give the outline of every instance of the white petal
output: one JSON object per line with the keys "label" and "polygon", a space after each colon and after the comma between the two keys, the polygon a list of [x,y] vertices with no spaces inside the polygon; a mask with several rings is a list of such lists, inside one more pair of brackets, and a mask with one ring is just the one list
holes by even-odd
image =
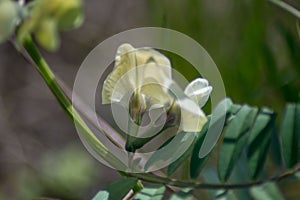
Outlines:
{"label": "white petal", "polygon": [[192,94],[189,96],[192,100],[198,104],[201,109],[204,106],[208,100],[212,90],[212,87],[211,86],[207,86],[209,87],[203,88],[200,90],[196,91]]}
{"label": "white petal", "polygon": [[197,78],[188,85],[185,90],[185,94],[188,96],[195,102],[200,106],[200,108],[204,106],[208,100],[213,88],[211,87],[206,79],[198,78]]}
{"label": "white petal", "polygon": [[188,96],[189,95],[200,89],[207,87],[209,84],[207,80],[203,78],[198,78],[189,83],[185,89],[184,93],[185,92]]}
{"label": "white petal", "polygon": [[201,131],[202,127],[203,127],[207,120],[205,115],[198,105],[193,101],[190,99],[185,99],[180,101],[181,113],[181,127],[183,131],[188,132],[197,132]]}
{"label": "white petal", "polygon": [[148,74],[144,74],[150,76],[151,76],[155,78],[158,77],[155,75],[158,75],[161,71],[162,70],[165,76],[170,79],[172,78],[172,71],[170,62],[168,58],[159,52],[153,49],[149,48],[140,48],[139,50],[138,48],[136,52],[137,66],[139,66],[151,63],[158,64],[156,65],[159,70],[154,72],[155,73]]}

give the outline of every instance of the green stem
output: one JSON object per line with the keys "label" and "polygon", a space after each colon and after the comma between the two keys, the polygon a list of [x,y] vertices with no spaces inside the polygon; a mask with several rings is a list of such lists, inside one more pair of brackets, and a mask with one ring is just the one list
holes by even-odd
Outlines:
{"label": "green stem", "polygon": [[215,183],[205,183],[198,181],[186,181],[180,180],[164,177],[157,176],[152,174],[127,174],[130,176],[135,177],[141,180],[158,184],[162,184],[174,186],[183,188],[192,187],[190,188],[207,189],[214,189],[212,190],[221,189],[242,189],[262,185],[269,182],[278,182],[294,175],[298,172],[300,172],[300,162],[293,167],[293,168],[283,172],[280,175],[268,178],[264,180],[253,181],[249,182],[239,183],[224,183],[218,184],[220,183],[213,184]]}
{"label": "green stem", "polygon": [[29,55],[36,65],[37,69],[56,98],[62,107],[68,115],[73,121],[79,130],[80,133],[92,148],[96,152],[109,164],[113,167],[117,168],[126,169],[126,165],[125,165],[106,148],[95,136],[86,124],[72,105],[71,101],[66,95],[60,86],[57,82],[55,76],[42,56],[34,44],[29,34],[24,41],[23,45]]}
{"label": "green stem", "polygon": [[296,9],[290,5],[284,2],[285,1],[277,0],[269,0],[269,1],[285,10],[289,12],[299,19],[300,19],[300,11]]}
{"label": "green stem", "polygon": [[137,183],[134,187],[133,190],[134,193],[137,193],[143,189],[143,185],[141,181],[139,179]]}

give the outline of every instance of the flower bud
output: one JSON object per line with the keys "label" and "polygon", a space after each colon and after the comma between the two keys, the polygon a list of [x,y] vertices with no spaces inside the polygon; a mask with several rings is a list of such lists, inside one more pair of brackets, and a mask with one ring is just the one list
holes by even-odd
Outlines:
{"label": "flower bud", "polygon": [[82,2],[79,0],[66,0],[68,1],[63,0],[61,5],[58,11],[57,12],[57,16],[58,28],[61,30],[70,30],[70,29],[79,27],[82,24],[83,20],[83,15]]}
{"label": "flower bud", "polygon": [[43,21],[43,22],[36,30],[34,34],[35,37],[37,41],[41,46],[47,50],[52,51],[56,51],[59,46],[59,39],[58,32],[57,28],[56,23],[53,19],[49,18],[44,20]]}
{"label": "flower bud", "polygon": [[19,19],[18,12],[18,6],[16,3],[9,0],[0,0],[0,43],[6,40],[14,31],[16,25]]}

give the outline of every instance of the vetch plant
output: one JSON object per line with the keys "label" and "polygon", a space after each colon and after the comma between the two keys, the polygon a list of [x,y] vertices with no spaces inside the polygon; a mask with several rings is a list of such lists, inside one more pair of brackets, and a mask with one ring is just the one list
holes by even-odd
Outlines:
{"label": "vetch plant", "polygon": [[[162,156],[159,152],[176,139],[180,141],[173,151],[181,151],[185,141],[191,134],[192,140],[179,158],[164,168],[153,172],[134,173],[129,170],[117,171],[124,177],[101,190],[95,195],[94,200],[111,199],[163,199],[166,188],[170,191],[171,199],[187,199],[200,198],[197,189],[208,190],[212,199],[283,199],[278,183],[285,178],[291,181],[299,181],[300,165],[300,105],[296,103],[287,103],[279,124],[276,120],[277,114],[272,109],[264,107],[260,108],[243,104],[234,104],[230,98],[222,99],[218,105],[225,105],[227,111],[213,120],[213,114],[205,115],[202,109],[214,91],[209,79],[197,78],[186,85],[185,90],[172,78],[172,69],[169,59],[157,50],[149,47],[135,48],[128,44],[123,44],[117,50],[114,68],[103,83],[102,94],[102,104],[119,105],[125,109],[120,110],[120,115],[125,110],[125,114],[121,119],[126,137],[107,124],[100,132],[119,148],[127,152],[130,157],[129,161],[132,166],[144,163],[145,168],[164,159],[171,157],[173,152],[168,151]],[[115,154],[95,136],[85,120],[91,124],[95,124],[88,116],[83,120],[84,110],[78,105],[73,105],[70,99],[70,89],[62,87],[58,82],[56,77],[36,46],[32,36],[41,47],[51,51],[56,50],[59,46],[59,31],[78,27],[83,22],[82,5],[81,0],[71,0],[67,1],[57,0],[38,0],[27,3],[23,1],[0,0],[0,43],[9,40],[14,43],[16,48],[38,71],[64,110],[80,131],[80,135],[91,149],[106,162],[116,169],[120,166],[127,170],[126,162]],[[222,126],[222,136],[214,148],[204,157],[199,157],[199,152],[210,129],[214,128],[220,118],[224,118],[225,122]],[[166,139],[160,147],[148,158],[140,157],[134,160],[134,155],[145,145],[175,126],[176,133]],[[276,173],[271,176],[268,172],[265,165],[268,158],[278,160]],[[283,2],[272,0],[274,2],[298,17],[300,12],[288,6]],[[247,192],[241,192],[237,189],[243,189]],[[218,154],[216,159],[211,158]]]}

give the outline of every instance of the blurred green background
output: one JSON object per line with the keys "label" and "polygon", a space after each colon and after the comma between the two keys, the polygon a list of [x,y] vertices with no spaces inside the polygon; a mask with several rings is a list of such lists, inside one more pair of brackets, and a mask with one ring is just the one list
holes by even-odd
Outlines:
{"label": "blurred green background", "polygon": [[[268,106],[280,113],[286,102],[299,102],[300,94],[300,37],[297,33],[296,18],[287,12],[265,0],[241,0],[237,1],[225,0],[144,0],[134,1],[102,0],[98,1],[86,0],[85,5],[85,22],[80,28],[69,32],[62,33],[62,45],[59,51],[55,53],[43,52],[54,72],[71,87],[78,69],[85,56],[99,43],[108,37],[125,30],[138,27],[151,26],[167,27],[181,32],[198,41],[208,52],[214,60],[221,73],[225,84],[227,95],[232,98],[234,102]],[[0,199],[36,199],[40,197],[49,197],[61,199],[91,199],[98,190],[120,177],[115,171],[104,166],[96,161],[83,147],[73,126],[48,89],[35,69],[24,61],[8,42],[0,46],[0,148]],[[187,64],[184,60],[171,56],[172,65],[191,79],[197,76],[188,70]],[[295,188],[287,191],[282,191],[292,197],[298,198]],[[286,1],[300,10],[300,4],[298,0]]]}

